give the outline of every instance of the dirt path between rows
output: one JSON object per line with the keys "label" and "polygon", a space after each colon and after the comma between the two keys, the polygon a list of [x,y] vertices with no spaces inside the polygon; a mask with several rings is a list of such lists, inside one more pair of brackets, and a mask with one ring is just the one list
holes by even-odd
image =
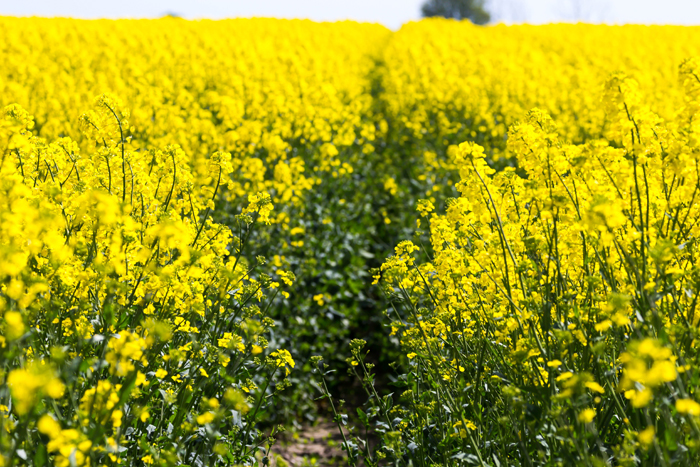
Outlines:
{"label": "dirt path between rows", "polygon": [[336,425],[331,422],[322,422],[313,426],[304,427],[288,439],[280,439],[272,449],[271,466],[282,467],[286,466],[293,467],[308,467],[313,466],[321,467],[346,465],[346,458],[345,453],[342,449],[342,438]]}

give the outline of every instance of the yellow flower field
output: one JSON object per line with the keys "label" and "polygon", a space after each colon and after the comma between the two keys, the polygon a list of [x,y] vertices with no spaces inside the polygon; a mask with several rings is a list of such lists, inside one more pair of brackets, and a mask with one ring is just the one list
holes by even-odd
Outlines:
{"label": "yellow flower field", "polygon": [[[363,427],[342,436],[350,465],[539,465],[696,465],[700,462],[698,320],[699,272],[695,255],[700,226],[700,28],[572,25],[477,27],[466,21],[422,20],[392,32],[380,25],[255,19],[185,21],[180,19],[99,21],[0,17],[0,404],[0,465],[269,465],[276,436],[287,427],[326,412],[338,422]],[[346,369],[360,378],[370,400],[362,407],[343,408],[336,398],[350,395]],[[378,443],[361,439],[365,427]]]}

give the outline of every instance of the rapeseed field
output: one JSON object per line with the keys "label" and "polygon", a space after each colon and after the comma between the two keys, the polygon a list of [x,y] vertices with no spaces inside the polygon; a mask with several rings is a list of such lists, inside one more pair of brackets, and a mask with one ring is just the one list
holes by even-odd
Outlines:
{"label": "rapeseed field", "polygon": [[185,21],[181,19],[96,21],[0,17],[0,421],[0,465],[283,465],[272,451],[278,437],[321,415],[334,419],[341,431],[346,464],[373,466],[697,466],[700,462],[700,355],[699,271],[695,257],[700,221],[700,28],[562,25],[481,27],[440,18],[405,24],[397,33],[371,24],[254,19]]}

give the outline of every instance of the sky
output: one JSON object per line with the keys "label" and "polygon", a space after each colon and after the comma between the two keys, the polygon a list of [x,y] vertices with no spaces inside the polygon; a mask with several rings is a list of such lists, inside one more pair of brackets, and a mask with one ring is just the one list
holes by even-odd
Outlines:
{"label": "sky", "polygon": [[[307,18],[319,21],[334,21],[348,19],[367,22],[379,22],[392,29],[398,29],[403,23],[420,18],[420,6],[425,0],[176,0],[0,0],[0,15],[19,16],[67,16],[81,18],[156,18],[170,12],[188,18],[218,18],[259,16],[287,18]],[[489,0],[495,22],[518,23],[522,22],[539,23],[570,21],[603,22],[613,24],[631,23],[700,25],[700,0]]]}

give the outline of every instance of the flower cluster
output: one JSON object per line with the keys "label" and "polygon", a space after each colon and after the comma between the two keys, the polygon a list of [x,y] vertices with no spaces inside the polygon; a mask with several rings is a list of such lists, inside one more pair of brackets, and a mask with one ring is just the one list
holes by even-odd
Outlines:
{"label": "flower cluster", "polygon": [[[66,136],[50,142],[34,135],[34,119],[16,104],[6,107],[2,113],[0,186],[0,308],[2,332],[0,339],[0,402],[6,410],[0,423],[0,464],[26,458],[38,446],[33,462],[68,466],[132,463],[136,458],[150,464],[213,462],[252,462],[261,435],[256,432],[256,413],[247,414],[247,402],[268,400],[269,392],[257,390],[253,379],[270,384],[280,366],[278,355],[284,355],[285,366],[295,366],[287,351],[273,349],[269,362],[257,356],[269,350],[265,335],[273,323],[264,311],[271,301],[265,295],[280,290],[270,271],[261,270],[264,258],[251,261],[243,252],[246,237],[273,211],[269,196],[257,196],[230,227],[214,222],[210,216],[217,189],[193,174],[186,154],[177,144],[149,150],[135,148],[128,136],[128,112],[116,97],[101,95],[94,102],[94,108],[79,119],[85,133],[82,146]],[[233,169],[230,154],[218,152],[211,158],[220,178],[228,179]],[[279,268],[280,281],[291,285],[290,273]]]}
{"label": "flower cluster", "polygon": [[[81,158],[94,153],[103,186],[140,210],[139,194],[131,189],[130,177],[145,177],[144,167],[154,183],[149,189],[166,201],[175,177],[178,181],[170,203],[190,204],[189,193],[201,190],[202,200],[191,199],[200,217],[227,226],[235,233],[228,251],[233,255],[239,250],[252,259],[258,255],[268,258],[267,271],[295,271],[298,287],[278,292],[266,312],[277,326],[276,345],[288,349],[296,360],[341,346],[350,329],[365,321],[360,312],[367,312],[364,286],[369,262],[385,256],[371,248],[375,205],[371,175],[375,146],[388,128],[376,122],[372,92],[378,57],[392,32],[380,25],[345,22],[336,24],[260,19],[186,21],[172,16],[154,20],[87,21],[64,18],[4,18],[0,19],[0,56],[5,64],[0,73],[0,106],[17,103],[33,115],[33,134],[53,143],[70,136],[73,146],[65,149]],[[314,410],[313,389],[306,377],[289,374],[297,392],[294,403],[280,402],[279,411],[301,412]],[[175,247],[184,236],[177,223],[153,225],[149,235]],[[151,152],[153,157],[139,166],[128,154],[123,168],[120,140],[130,154]],[[263,229],[238,231],[241,211]],[[196,246],[207,246],[209,221],[202,220]],[[151,281],[154,290],[167,290],[166,278]],[[173,325],[184,331],[191,320],[184,318]],[[17,134],[9,146],[20,146],[26,142]],[[109,209],[109,198],[98,202],[100,209]],[[94,96],[109,93],[93,108]],[[79,322],[75,324],[81,331],[91,323]],[[0,262],[0,268],[11,267],[12,261]],[[334,300],[313,300],[319,294]],[[130,261],[121,266],[132,273]],[[156,304],[146,313],[158,314]],[[62,171],[64,159],[55,158]],[[16,119],[26,118],[16,110]],[[358,248],[368,253],[358,257]]]}
{"label": "flower cluster", "polygon": [[410,255],[418,248],[403,241],[381,269],[386,290],[406,305],[391,327],[398,333],[410,363],[405,405],[391,409],[409,423],[401,436],[406,456],[413,447],[458,450],[479,464],[496,460],[502,465],[604,465],[612,458],[617,465],[662,464],[671,460],[693,464],[700,454],[697,393],[699,320],[696,311],[698,293],[697,239],[700,235],[697,195],[700,190],[699,151],[693,127],[698,116],[696,61],[682,63],[679,74],[687,96],[673,119],[665,119],[652,111],[636,80],[619,72],[609,77],[600,93],[609,123],[605,138],[574,145],[561,136],[554,121],[545,111],[535,108],[509,130],[508,153],[518,168],[494,171],[486,161],[484,148],[469,141],[452,151],[460,175],[459,198],[450,200],[443,215],[430,212],[425,201],[417,209],[430,220],[430,261],[420,262]]}

